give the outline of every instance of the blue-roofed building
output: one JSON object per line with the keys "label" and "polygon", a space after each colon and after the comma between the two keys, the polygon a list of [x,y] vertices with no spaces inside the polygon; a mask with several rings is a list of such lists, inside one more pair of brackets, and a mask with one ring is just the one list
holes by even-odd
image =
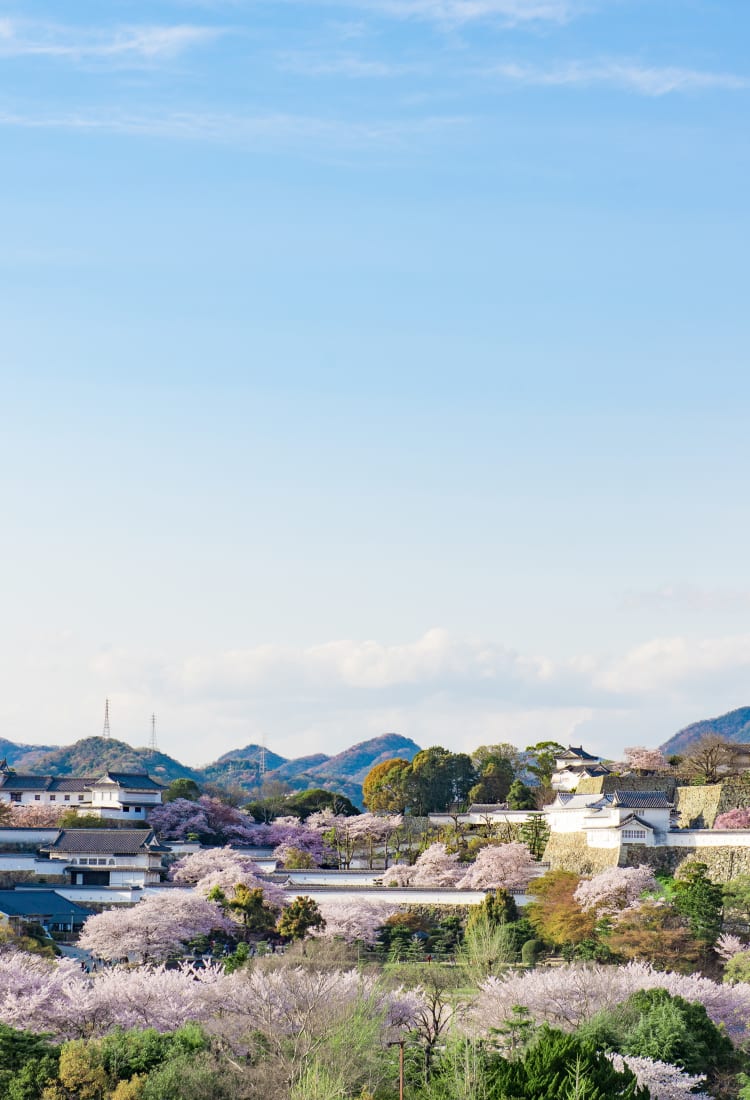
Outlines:
{"label": "blue-roofed building", "polygon": [[49,932],[65,932],[72,933],[78,931],[88,917],[92,914],[92,910],[70,901],[53,890],[32,889],[26,890],[5,889],[0,891],[0,922],[8,924],[15,932],[22,932],[24,923],[39,923]]}

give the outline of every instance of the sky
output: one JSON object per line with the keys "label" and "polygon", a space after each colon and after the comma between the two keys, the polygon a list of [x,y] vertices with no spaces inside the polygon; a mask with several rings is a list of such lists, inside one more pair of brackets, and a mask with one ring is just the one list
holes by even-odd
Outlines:
{"label": "sky", "polygon": [[386,731],[468,752],[481,743],[554,739],[616,757],[625,746],[659,744],[685,724],[750,703],[748,207],[750,6],[741,0],[126,0],[0,3],[0,737],[36,744],[65,743],[101,732],[105,697],[110,699],[112,736],[145,745],[154,712],[160,749],[196,765],[260,739],[281,756],[334,751]]}

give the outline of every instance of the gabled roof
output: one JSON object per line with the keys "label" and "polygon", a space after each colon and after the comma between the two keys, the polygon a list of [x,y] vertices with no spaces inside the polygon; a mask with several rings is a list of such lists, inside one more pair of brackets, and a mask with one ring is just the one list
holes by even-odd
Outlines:
{"label": "gabled roof", "polygon": [[610,796],[612,806],[629,807],[640,809],[653,808],[672,809],[673,803],[665,791],[647,791],[617,790]]}
{"label": "gabled roof", "polygon": [[53,781],[53,777],[27,774],[20,774],[11,771],[0,773],[0,788],[4,790],[13,791],[41,791],[48,790]]}
{"label": "gabled roof", "polygon": [[152,829],[67,829],[60,832],[55,841],[41,850],[67,855],[72,854],[135,855],[146,851],[159,852],[166,852],[171,849],[161,845]]}
{"label": "gabled roof", "polygon": [[53,777],[48,789],[51,791],[83,793],[91,788],[92,784],[96,781],[94,777],[76,777],[67,776],[63,777]]}
{"label": "gabled roof", "polygon": [[580,746],[578,747],[570,746],[564,752],[557,754],[556,759],[559,760],[598,761],[600,758],[587,752]]}
{"label": "gabled roof", "polygon": [[646,821],[646,820],[635,814],[630,814],[615,826],[615,828],[619,829],[636,824],[652,832],[654,831],[653,826]]}
{"label": "gabled roof", "polygon": [[489,804],[481,804],[475,803],[470,805],[466,813],[474,813],[478,814],[508,811],[508,805],[506,801],[505,803]]}
{"label": "gabled roof", "polygon": [[611,770],[601,763],[587,764],[580,763],[576,764],[571,763],[553,773],[553,780],[556,775],[562,775],[566,773],[572,773],[584,777],[594,777],[602,775],[611,774]]}
{"label": "gabled roof", "polygon": [[107,771],[102,777],[94,782],[95,786],[113,784],[130,790],[147,791],[155,791],[165,789],[164,785],[153,779],[146,773],[135,773]]}
{"label": "gabled roof", "polygon": [[9,889],[0,891],[0,913],[10,916],[55,918],[68,919],[78,917],[82,923],[93,911],[69,901],[54,890],[41,890],[19,891]]}

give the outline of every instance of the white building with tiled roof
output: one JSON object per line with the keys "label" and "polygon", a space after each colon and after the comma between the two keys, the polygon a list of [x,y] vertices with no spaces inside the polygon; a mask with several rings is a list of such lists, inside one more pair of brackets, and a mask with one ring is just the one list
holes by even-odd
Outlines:
{"label": "white building with tiled roof", "polygon": [[585,833],[588,847],[619,847],[624,843],[637,843],[651,846],[667,844],[674,805],[664,791],[637,791],[620,790],[607,794],[573,794],[560,791],[553,802],[545,810],[551,833]]}
{"label": "white building with tiled roof", "polygon": [[555,759],[555,769],[550,780],[552,789],[562,791],[574,791],[582,778],[597,777],[610,774],[610,770],[601,762],[601,758],[589,753],[581,747],[569,746],[567,750],[559,754]]}
{"label": "white building with tiled roof", "polygon": [[40,849],[40,857],[45,857],[52,863],[64,863],[64,871],[70,876],[71,885],[90,886],[148,886],[160,883],[164,866],[163,857],[171,850],[160,843],[152,829],[107,828],[103,829],[66,829],[61,831],[53,842]]}
{"label": "white building with tiled roof", "polygon": [[17,773],[3,761],[0,765],[0,801],[25,806],[56,806],[63,809],[74,808],[81,812],[95,814],[101,817],[144,821],[150,809],[161,803],[163,785],[152,779],[145,773],[132,773],[109,771],[99,777],[60,777]]}

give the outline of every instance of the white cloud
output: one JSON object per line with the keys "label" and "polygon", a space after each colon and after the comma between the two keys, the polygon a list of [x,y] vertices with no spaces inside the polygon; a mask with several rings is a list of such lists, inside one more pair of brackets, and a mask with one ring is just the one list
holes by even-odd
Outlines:
{"label": "white cloud", "polygon": [[674,611],[678,610],[706,612],[746,612],[750,607],[750,590],[726,588],[707,588],[685,583],[666,584],[654,589],[627,592],[623,604],[628,607]]}
{"label": "white cloud", "polygon": [[[497,641],[458,638],[439,628],[414,640],[392,645],[374,640],[337,640],[304,647],[270,645],[180,656],[112,648],[92,654],[80,639],[41,637],[25,647],[23,657],[8,654],[0,666],[0,731],[10,739],[57,743],[100,732],[104,697],[111,698],[113,735],[136,744],[147,742],[149,715],[155,710],[163,749],[188,762],[201,763],[266,736],[270,747],[284,755],[337,751],[357,741],[394,729],[424,745],[438,743],[464,751],[486,742],[508,739],[522,746],[545,737],[585,744],[615,757],[627,743],[661,743],[683,725],[747,703],[750,678],[750,635],[695,639],[680,636],[651,639],[613,656],[583,654],[564,659],[521,653]],[[21,705],[39,681],[46,690],[30,716]]]}
{"label": "white cloud", "polygon": [[349,54],[326,58],[302,53],[286,53],[281,56],[280,61],[281,68],[288,71],[311,76],[339,76],[370,79],[390,78],[427,71],[424,66],[401,64],[379,60],[372,60]]}
{"label": "white cloud", "polygon": [[427,21],[449,25],[460,25],[483,20],[498,20],[511,25],[541,22],[563,23],[582,9],[582,4],[573,0],[348,0],[349,4],[355,7],[398,19]]}
{"label": "white cloud", "polygon": [[489,69],[489,74],[518,85],[531,86],[575,87],[608,86],[636,92],[643,95],[658,97],[671,93],[710,90],[741,90],[750,87],[750,79],[737,74],[705,71],[669,66],[648,66],[622,61],[612,60],[599,63],[575,61],[547,67],[540,67],[510,62],[501,63]]}
{"label": "white cloud", "polygon": [[0,127],[59,130],[195,141],[205,141],[242,146],[259,150],[271,147],[306,148],[315,153],[325,149],[411,149],[416,139],[428,140],[464,126],[467,120],[459,116],[426,116],[409,119],[356,121],[280,113],[253,115],[192,111],[162,113],[140,113],[103,109],[40,114],[0,111]]}
{"label": "white cloud", "polygon": [[211,41],[223,33],[222,29],[195,25],[147,26],[122,26],[104,30],[5,20],[0,20],[0,57],[46,57],[73,60],[152,61],[174,58],[191,47]]}

